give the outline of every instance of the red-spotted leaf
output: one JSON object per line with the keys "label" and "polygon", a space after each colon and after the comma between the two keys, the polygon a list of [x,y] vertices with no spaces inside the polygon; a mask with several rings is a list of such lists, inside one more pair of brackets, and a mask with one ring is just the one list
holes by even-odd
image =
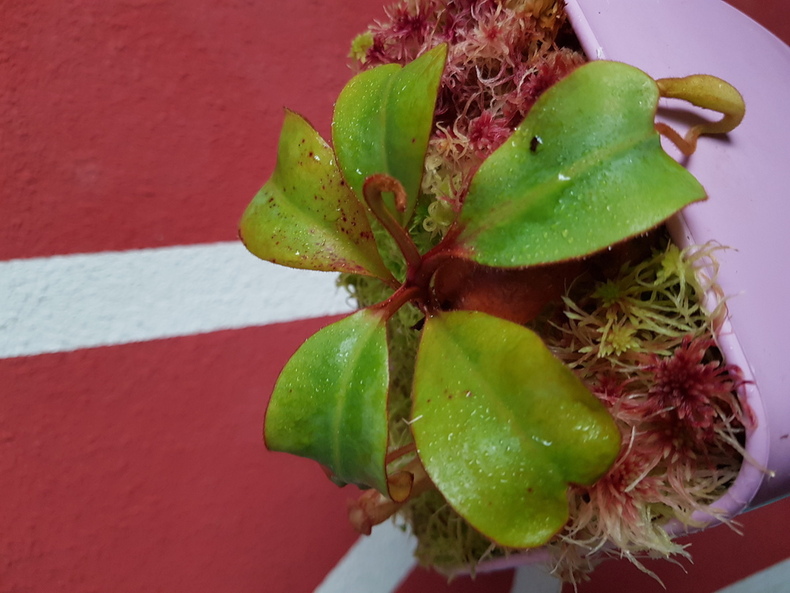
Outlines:
{"label": "red-spotted leaf", "polygon": [[307,121],[294,112],[286,111],[279,144],[276,167],[271,177],[250,203],[243,215],[240,225],[240,235],[246,247],[259,258],[290,267],[371,275],[384,279],[392,278],[380,256],[369,225],[366,211],[346,184],[337,166],[332,150]]}
{"label": "red-spotted leaf", "polygon": [[538,336],[522,326],[483,313],[460,311],[440,314],[426,320],[417,359],[414,379],[412,429],[420,458],[433,483],[450,503],[471,525],[501,545],[519,548],[541,546],[565,524],[568,514],[566,491],[569,483],[591,484],[607,471],[619,452],[620,432],[606,410],[573,373],[549,352]]}
{"label": "red-spotted leaf", "polygon": [[335,109],[332,129],[333,143],[345,178],[361,199],[364,181],[371,175],[383,173],[398,179],[405,189],[408,202],[405,212],[398,212],[390,196],[386,200],[387,206],[401,223],[407,222],[413,211],[419,194],[423,170],[423,164],[432,125],[437,93],[447,54],[447,45],[440,45],[404,67],[394,64],[383,65],[359,74],[348,83],[338,98]]}
{"label": "red-spotted leaf", "polygon": [[306,341],[286,364],[276,383],[266,414],[264,430],[265,443],[270,450],[287,452],[312,459],[329,468],[338,480],[375,488],[383,493],[387,493],[385,462],[388,440],[387,402],[389,378],[385,316],[378,310],[363,309],[321,330]]}
{"label": "red-spotted leaf", "polygon": [[689,203],[705,198],[705,192],[696,179],[662,150],[654,122],[659,96],[657,83],[642,71],[621,63],[598,61],[581,67],[546,91],[511,137],[483,163],[471,182],[459,220],[461,230],[457,246],[477,263],[500,267],[522,267],[584,256],[656,226]]}

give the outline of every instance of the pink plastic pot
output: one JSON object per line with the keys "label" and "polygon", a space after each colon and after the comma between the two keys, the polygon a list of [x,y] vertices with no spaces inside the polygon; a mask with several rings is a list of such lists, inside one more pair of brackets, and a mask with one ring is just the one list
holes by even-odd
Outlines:
{"label": "pink plastic pot", "polygon": [[[696,153],[687,159],[668,141],[664,147],[702,182],[710,199],[688,207],[668,224],[674,240],[681,247],[713,241],[731,248],[717,253],[720,266],[718,281],[728,299],[729,320],[718,336],[726,361],[739,366],[748,382],[740,393],[755,418],[745,443],[753,463],[745,462],[732,488],[712,506],[730,517],[790,494],[790,363],[784,360],[790,329],[790,317],[785,300],[790,294],[790,278],[782,273],[779,264],[790,252],[790,160],[790,117],[783,111],[790,93],[790,48],[754,21],[720,0],[567,0],[567,14],[588,58],[622,61],[640,68],[656,79],[702,73],[720,76],[738,88],[747,103],[747,114],[742,124],[726,137],[701,137]],[[684,133],[689,121],[720,117],[677,101],[665,100],[657,118]],[[479,569],[487,571],[549,560],[547,551],[540,549],[483,563]],[[697,513],[693,519],[708,526],[718,523],[711,515]],[[667,526],[669,532],[680,535],[690,529],[676,521]]]}
{"label": "pink plastic pot", "polygon": [[[742,393],[757,422],[747,435],[746,448],[756,464],[745,463],[734,485],[714,506],[731,516],[790,493],[790,366],[784,358],[790,324],[785,299],[790,291],[790,282],[777,265],[790,251],[787,228],[790,175],[790,118],[783,110],[790,92],[790,48],[754,21],[719,0],[656,0],[644,3],[631,0],[568,0],[567,12],[572,25],[588,57],[623,61],[640,68],[655,78],[704,73],[719,76],[738,88],[746,100],[747,114],[741,126],[725,137],[702,138],[696,153],[684,161],[671,144],[665,147],[704,184],[710,199],[687,208],[670,224],[674,240],[681,246],[715,241],[731,248],[716,255],[721,264],[718,281],[727,297],[730,322],[718,336],[727,361],[740,366],[749,382]],[[666,100],[658,116],[678,130],[688,118],[688,105]],[[716,118],[698,109],[695,116]],[[681,531],[683,526],[673,525],[671,531]]]}

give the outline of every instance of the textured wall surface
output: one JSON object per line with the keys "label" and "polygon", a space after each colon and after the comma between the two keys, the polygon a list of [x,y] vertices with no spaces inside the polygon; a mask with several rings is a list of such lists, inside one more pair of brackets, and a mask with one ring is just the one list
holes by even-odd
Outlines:
{"label": "textured wall surface", "polygon": [[0,168],[0,237],[0,259],[225,240],[233,240],[240,211],[268,174],[278,134],[282,107],[287,105],[315,122],[320,131],[327,132],[334,99],[348,77],[348,41],[375,16],[383,15],[380,3],[369,0],[350,2],[297,2],[150,0],[108,1],[65,0],[55,3],[7,0],[2,4],[2,111],[0,115],[4,138]]}
{"label": "textured wall surface", "polygon": [[[0,592],[37,591],[312,591],[324,582],[325,593],[341,591],[362,574],[359,565],[378,544],[370,539],[348,551],[358,538],[345,519],[345,501],[355,493],[333,487],[313,464],[264,451],[260,429],[267,396],[282,365],[303,339],[332,318],[307,319],[348,310],[330,275],[293,275],[255,260],[236,243],[236,225],[245,205],[271,172],[284,105],[302,113],[327,136],[334,99],[350,76],[346,56],[350,39],[383,12],[379,0],[274,2],[234,0],[66,0],[58,3],[10,0],[0,3],[0,433]],[[371,578],[383,587],[397,586],[413,568],[408,541],[385,530],[379,540],[390,546]],[[420,592],[436,586],[436,577],[418,571],[402,586]],[[482,581],[506,590],[513,576],[504,572]],[[347,555],[346,571],[329,572]],[[461,579],[452,588],[460,591],[470,583]]]}
{"label": "textured wall surface", "polygon": [[[345,62],[349,40],[382,13],[382,0],[60,0],[0,0],[0,593],[125,591],[298,593],[311,591],[363,593],[490,592],[527,591],[526,573],[503,572],[446,584],[437,576],[411,567],[407,541],[392,529],[377,540],[359,540],[344,518],[345,500],[354,494],[331,486],[312,463],[265,452],[260,435],[265,402],[280,367],[306,336],[348,308],[328,277],[311,277],[299,284],[254,261],[235,245],[236,223],[246,203],[272,171],[283,105],[301,112],[326,136],[334,99],[350,74]],[[790,520],[787,500],[744,516],[744,538],[722,527],[690,538],[697,563],[692,567],[650,564],[675,591],[711,592],[790,556],[790,544],[783,530]],[[623,562],[609,562],[579,591],[662,590],[649,578]],[[790,25],[785,2],[732,1],[788,40]],[[374,564],[365,553],[384,545]],[[299,297],[282,300],[290,287]]]}

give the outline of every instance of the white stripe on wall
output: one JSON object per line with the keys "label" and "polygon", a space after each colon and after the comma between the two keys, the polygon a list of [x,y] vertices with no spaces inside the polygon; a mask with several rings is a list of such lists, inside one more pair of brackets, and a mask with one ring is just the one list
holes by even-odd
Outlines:
{"label": "white stripe on wall", "polygon": [[416,546],[416,540],[411,534],[392,522],[386,522],[374,528],[371,535],[359,538],[313,593],[393,593],[415,567],[414,551]]}
{"label": "white stripe on wall", "polygon": [[513,582],[510,593],[561,593],[563,586],[562,581],[548,573],[546,567],[539,565],[525,565],[516,569]]}
{"label": "white stripe on wall", "polygon": [[335,287],[335,274],[290,269],[263,262],[247,252],[238,241],[212,244],[13,260],[0,262],[0,358],[71,350],[246,327],[347,312],[353,308],[345,293]]}
{"label": "white stripe on wall", "polygon": [[790,590],[790,559],[787,559],[753,575],[724,588],[719,590],[717,593],[785,593]]}

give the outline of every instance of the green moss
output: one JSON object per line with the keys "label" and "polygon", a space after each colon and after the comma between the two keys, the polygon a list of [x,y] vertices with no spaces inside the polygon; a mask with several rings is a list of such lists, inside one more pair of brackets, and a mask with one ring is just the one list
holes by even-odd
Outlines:
{"label": "green moss", "polygon": [[372,33],[368,31],[360,34],[352,40],[349,57],[364,64],[366,61],[366,54],[373,46],[374,42],[374,38]]}
{"label": "green moss", "polygon": [[[685,552],[661,528],[672,518],[688,523],[692,513],[715,501],[729,486],[740,468],[743,411],[734,403],[719,406],[717,424],[722,436],[704,450],[696,448],[686,457],[683,452],[689,443],[677,442],[677,451],[655,442],[651,430],[661,432],[654,421],[635,409],[636,404],[649,406],[650,374],[645,371],[645,361],[670,358],[687,339],[713,341],[714,334],[724,315],[723,304],[711,312],[701,306],[706,294],[714,288],[716,246],[679,250],[663,232],[653,235],[647,257],[621,266],[615,274],[602,275],[600,270],[612,266],[605,255],[590,263],[591,270],[575,280],[561,302],[548,306],[542,315],[531,324],[558,357],[568,364],[609,407],[624,434],[622,458],[608,477],[624,495],[611,500],[601,496],[609,487],[570,490],[571,518],[566,529],[547,546],[554,556],[556,572],[571,581],[590,570],[597,561],[587,553],[606,544],[615,544],[615,551],[637,563],[640,555],[668,556]],[[435,490],[409,501],[401,511],[418,540],[416,555],[422,564],[450,574],[460,567],[473,571],[480,561],[512,553],[494,544],[466,523]],[[404,307],[390,322],[391,386],[391,449],[412,442],[408,424],[413,363],[419,337],[420,312],[412,306]],[[378,280],[346,275],[341,280],[362,307],[383,300],[392,291]],[[705,355],[706,364],[722,360],[714,346]],[[420,233],[419,216],[411,228]],[[428,209],[421,209],[420,216],[428,216]],[[732,390],[733,382],[723,384]]]}
{"label": "green moss", "polygon": [[436,491],[430,491],[410,502],[401,512],[411,526],[412,530],[418,541],[415,555],[421,565],[433,567],[448,574],[459,567],[465,567],[473,571],[475,566],[492,552],[495,546],[490,541],[475,530],[447,504],[443,497]]}

